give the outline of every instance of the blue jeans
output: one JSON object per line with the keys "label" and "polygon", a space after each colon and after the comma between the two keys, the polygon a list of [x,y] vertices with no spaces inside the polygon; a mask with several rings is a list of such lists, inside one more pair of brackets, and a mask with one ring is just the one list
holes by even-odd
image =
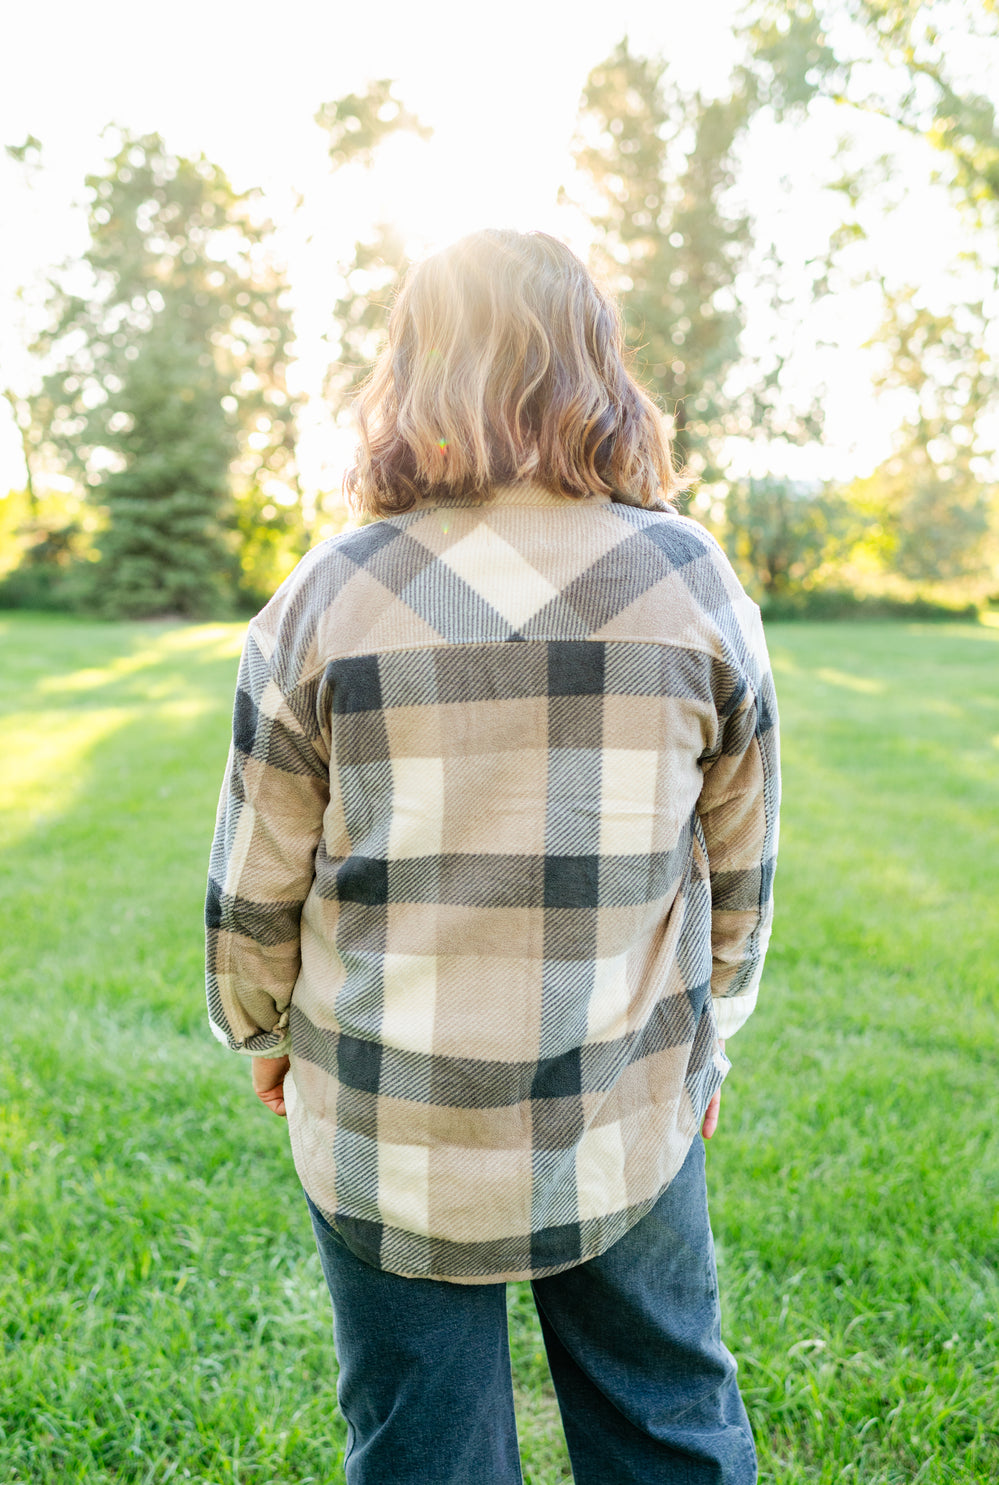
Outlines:
{"label": "blue jeans", "polygon": [[[752,1434],[737,1386],[735,1362],[721,1341],[716,1273],[707,1207],[702,1140],[697,1137],[682,1169],[652,1211],[606,1253],[558,1275],[534,1281],[532,1286],[577,1485],[751,1485],[757,1478]],[[374,1268],[356,1257],[309,1202],[318,1248],[333,1304],[335,1345],[339,1362],[338,1401],[349,1428],[345,1466],[347,1485],[520,1485],[521,1477],[513,1404],[504,1284],[466,1285],[394,1275]]]}

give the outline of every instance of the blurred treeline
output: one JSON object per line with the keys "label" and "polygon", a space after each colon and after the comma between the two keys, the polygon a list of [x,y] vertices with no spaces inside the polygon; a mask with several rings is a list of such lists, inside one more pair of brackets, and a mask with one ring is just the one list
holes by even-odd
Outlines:
{"label": "blurred treeline", "polygon": [[[994,105],[951,65],[949,37],[992,46],[998,33],[994,0],[841,0],[751,1],[744,13],[744,58],[725,97],[707,99],[624,40],[590,74],[582,94],[567,197],[590,219],[593,271],[621,299],[636,371],[671,421],[679,458],[697,477],[686,511],[716,531],[755,597],[773,614],[942,610],[999,602],[999,498],[993,441],[999,424],[999,371],[987,348],[984,295],[999,282],[999,146]],[[348,519],[342,506],[304,501],[295,462],[297,404],[285,377],[294,336],[286,277],[256,192],[237,194],[219,165],[172,155],[161,137],[119,134],[105,172],[87,179],[90,244],[83,260],[52,273],[42,331],[33,335],[34,385],[3,387],[22,437],[28,487],[0,500],[0,605],[77,609],[117,616],[233,614],[260,605],[320,532]],[[889,150],[875,161],[843,142],[836,163],[841,219],[821,255],[786,262],[737,205],[740,168],[761,136],[774,148],[834,103],[848,116],[876,115],[903,139],[920,136],[934,155],[938,188],[950,193],[971,229],[959,279],[971,292],[940,307],[920,284],[900,284],[862,253],[872,199],[890,198],[898,167]],[[789,370],[809,307],[862,281],[881,294],[878,390],[892,394],[898,417],[892,455],[868,477],[851,483],[739,477],[731,469],[733,442],[822,444],[822,393],[802,397]],[[344,269],[325,395],[340,420],[377,350],[393,292],[406,267],[402,242],[391,224],[374,224]],[[318,109],[333,169],[370,166],[387,135],[430,132],[383,80]],[[32,137],[7,151],[28,170],[40,168],[40,144]]]}

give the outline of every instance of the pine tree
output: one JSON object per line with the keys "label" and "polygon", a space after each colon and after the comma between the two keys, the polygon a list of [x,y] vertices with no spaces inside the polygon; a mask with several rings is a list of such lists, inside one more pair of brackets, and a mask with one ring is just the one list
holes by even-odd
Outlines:
{"label": "pine tree", "polygon": [[81,267],[53,282],[51,327],[34,348],[51,368],[31,411],[63,466],[85,481],[108,520],[99,538],[94,594],[101,610],[114,616],[172,613],[194,616],[218,612],[233,603],[239,572],[233,498],[272,478],[294,483],[294,408],[284,379],[291,327],[283,277],[269,253],[270,224],[257,218],[254,197],[236,193],[221,169],[205,159],[175,158],[158,135],[122,136],[105,174],[88,178],[90,244]]}

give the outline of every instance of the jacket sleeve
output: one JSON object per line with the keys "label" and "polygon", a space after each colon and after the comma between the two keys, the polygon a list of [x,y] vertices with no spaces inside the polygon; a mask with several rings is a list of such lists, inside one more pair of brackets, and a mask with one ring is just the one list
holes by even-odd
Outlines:
{"label": "jacket sleeve", "polygon": [[731,1036],[754,1010],[772,923],[780,789],[777,704],[759,611],[753,605],[751,621],[746,625],[744,654],[735,672],[737,681],[725,701],[718,748],[706,766],[698,813],[706,845],[710,874],[712,921],[712,992],[719,1037]]}
{"label": "jacket sleeve", "polygon": [[317,720],[317,681],[290,686],[275,664],[275,638],[253,622],[240,661],[234,710],[232,742],[221,793],[210,863],[206,910],[208,1016],[215,1036],[231,1048],[250,1055],[281,1056],[289,1049],[288,1012],[300,965],[300,918],[314,878],[314,861],[329,795],[329,752]]}

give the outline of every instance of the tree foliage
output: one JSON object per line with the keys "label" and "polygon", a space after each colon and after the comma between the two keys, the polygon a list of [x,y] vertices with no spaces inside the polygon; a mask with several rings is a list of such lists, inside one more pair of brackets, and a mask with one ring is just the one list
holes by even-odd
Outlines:
{"label": "tree foliage", "polygon": [[[337,356],[328,369],[323,390],[336,415],[342,414],[373,363],[384,335],[391,303],[408,266],[403,240],[394,223],[374,223],[369,233],[355,242],[353,256],[343,273],[343,289],[332,311]],[[328,135],[330,159],[334,172],[348,165],[371,169],[385,140],[401,131],[427,141],[434,132],[395,96],[391,79],[371,81],[364,90],[324,104],[314,117]]]}
{"label": "tree foliage", "polygon": [[842,560],[859,535],[856,516],[843,494],[834,487],[814,488],[800,483],[772,477],[733,481],[725,503],[725,544],[749,591],[765,602],[815,585],[827,574],[830,565]]}
{"label": "tree foliage", "polygon": [[394,82],[389,78],[369,82],[363,92],[349,94],[321,105],[315,116],[315,121],[327,134],[330,159],[334,170],[350,163],[370,167],[374,162],[378,148],[391,134],[399,132],[411,133],[422,139],[429,139],[433,132],[393,94]]}
{"label": "tree foliage", "polygon": [[51,286],[49,327],[33,348],[50,368],[31,403],[33,436],[48,458],[83,480],[108,517],[99,539],[98,593],[105,612],[207,614],[232,599],[239,578],[232,499],[274,479],[294,489],[294,407],[284,379],[291,329],[283,276],[269,252],[270,224],[256,217],[253,196],[236,193],[221,169],[204,159],[174,157],[158,135],[120,136],[105,174],[88,177],[90,244],[81,264],[60,274]]}
{"label": "tree foliage", "polygon": [[[574,195],[596,229],[593,267],[620,300],[637,373],[672,420],[678,453],[690,470],[711,484],[726,474],[725,439],[734,435],[802,442],[819,436],[822,418],[819,404],[797,408],[787,394],[785,369],[795,338],[788,330],[787,274],[774,246],[755,241],[754,222],[737,195],[741,158],[758,101],[751,72],[737,71],[725,96],[709,99],[677,82],[661,61],[633,53],[626,38],[590,75],[583,92],[573,153],[580,187]],[[749,303],[755,307],[754,352],[747,356],[744,337]],[[758,333],[769,309],[769,333]]]}
{"label": "tree foliage", "polygon": [[[32,522],[36,521],[39,514],[39,505],[34,478],[35,444],[33,436],[32,409],[22,387],[9,379],[9,369],[4,369],[5,384],[0,390],[0,395],[7,402],[20,443],[25,467],[27,506]],[[4,154],[19,166],[25,184],[32,187],[42,168],[42,143],[35,135],[28,133],[21,145],[4,145]],[[24,291],[19,288],[16,298],[23,313]]]}
{"label": "tree foliage", "polygon": [[999,510],[996,489],[976,479],[941,471],[924,446],[910,442],[866,478],[855,482],[849,492],[855,509],[866,522],[864,549],[885,569],[922,588],[925,584],[950,584],[985,579],[986,589],[991,586],[988,573],[996,558],[995,528]]}
{"label": "tree foliage", "polygon": [[988,446],[989,415],[999,400],[999,372],[982,341],[983,304],[960,305],[945,313],[932,313],[912,286],[896,292],[884,285],[885,318],[874,343],[884,351],[884,364],[876,382],[880,390],[896,395],[904,409],[893,454],[869,479],[859,483],[855,493],[872,526],[869,543],[888,568],[915,582],[944,582],[981,576],[994,555],[990,534],[995,515],[995,493],[987,479],[988,462],[996,451]]}
{"label": "tree foliage", "polygon": [[[284,379],[292,332],[281,271],[254,193],[238,194],[216,164],[173,156],[159,136],[117,133],[106,170],[87,179],[90,244],[81,263],[60,269],[51,283],[47,326],[33,347],[45,374],[39,390],[0,386],[22,439],[29,476],[21,535],[27,586],[84,567],[103,610],[122,614],[218,612],[243,588],[265,594],[302,536],[294,460],[294,404]],[[593,222],[593,269],[621,301],[636,372],[673,421],[679,456],[707,484],[726,478],[729,436],[806,441],[821,436],[821,407],[794,408],[783,386],[794,294],[810,292],[757,234],[739,191],[739,172],[761,113],[790,131],[816,100],[885,119],[934,147],[941,178],[979,232],[978,266],[999,274],[999,146],[994,99],[983,81],[990,49],[999,58],[994,0],[747,0],[746,57],[724,97],[706,98],[623,40],[585,81],[573,151],[576,202]],[[771,599],[807,586],[849,551],[863,520],[865,552],[912,584],[978,580],[995,556],[996,499],[991,477],[999,371],[985,348],[987,306],[971,289],[954,305],[870,268],[884,299],[884,321],[872,343],[882,359],[877,386],[901,416],[891,459],[850,489],[853,517],[836,492],[778,479],[731,481],[725,520],[730,548],[752,588]],[[335,350],[324,391],[340,417],[378,353],[392,299],[407,266],[404,242],[392,223],[377,222],[358,236],[333,313]],[[370,169],[390,136],[432,134],[383,78],[318,109],[333,171]],[[891,155],[859,165],[846,149],[838,189],[846,212],[811,280],[816,297],[835,288],[836,262],[863,234],[864,206],[892,177]],[[55,468],[73,475],[102,519],[94,565],[79,561],[96,519],[46,513],[48,497],[32,476]],[[31,136],[5,151],[29,175],[40,168],[40,144]]]}
{"label": "tree foliage", "polygon": [[376,223],[369,237],[355,242],[353,258],[344,273],[343,290],[335,305],[333,313],[338,356],[329,366],[324,383],[324,392],[336,415],[346,411],[354,394],[370,370],[384,338],[389,314],[395,295],[409,265],[402,237],[392,223]]}
{"label": "tree foliage", "polygon": [[[999,57],[999,32],[993,0],[938,0],[933,6],[919,0],[800,0],[792,8],[778,0],[758,0],[749,10],[754,59],[764,75],[769,101],[782,113],[822,96],[886,118],[905,131],[927,139],[950,162],[950,182],[964,202],[978,212],[986,203],[999,203],[999,141],[994,100],[960,72],[951,42],[956,35],[972,42],[984,76]],[[839,39],[836,47],[829,42],[834,29]]]}
{"label": "tree foliage", "polygon": [[599,277],[619,296],[638,375],[673,421],[678,453],[689,469],[710,479],[718,474],[719,442],[733,415],[723,386],[738,353],[744,314],[733,286],[749,246],[749,219],[725,203],[733,179],[733,146],[747,119],[745,95],[709,101],[676,85],[661,62],[633,53],[626,38],[590,73],[582,94],[573,158],[583,186],[576,199],[591,218],[597,236],[593,263]]}
{"label": "tree foliage", "polygon": [[[966,277],[984,286],[999,273],[996,230],[999,225],[999,140],[994,99],[983,84],[999,62],[999,32],[993,0],[941,0],[932,6],[911,0],[800,0],[792,7],[775,0],[753,0],[748,30],[759,97],[788,125],[817,99],[836,101],[848,114],[876,115],[894,125],[901,136],[917,136],[932,147],[941,162],[935,178],[945,184],[977,234],[962,266]],[[874,273],[883,301],[883,322],[872,343],[882,355],[877,387],[903,409],[892,456],[868,479],[856,482],[852,491],[869,524],[867,547],[887,569],[913,582],[944,582],[979,577],[994,558],[995,499],[988,472],[996,453],[987,429],[999,410],[999,372],[988,346],[984,300],[954,287],[956,300],[947,309],[927,287],[893,283],[885,271]],[[897,170],[890,153],[864,165],[852,165],[834,185],[847,202],[848,216],[830,244],[829,265],[864,232],[856,212],[874,182],[882,189]]]}

